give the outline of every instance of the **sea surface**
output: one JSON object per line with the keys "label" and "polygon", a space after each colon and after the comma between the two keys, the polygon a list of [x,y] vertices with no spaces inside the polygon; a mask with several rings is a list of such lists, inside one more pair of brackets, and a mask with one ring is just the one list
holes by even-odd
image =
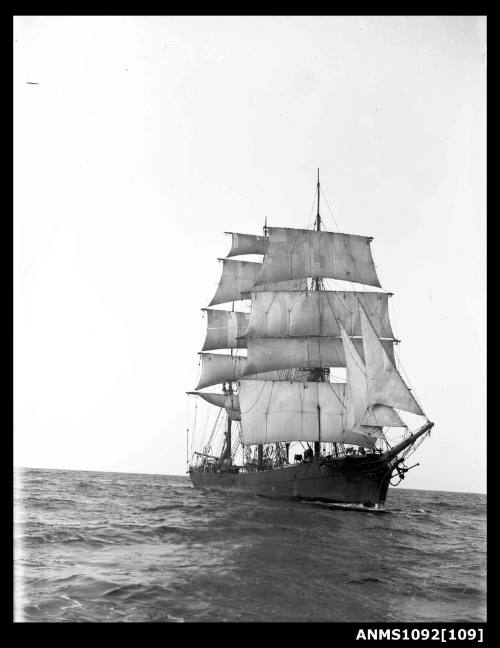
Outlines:
{"label": "sea surface", "polygon": [[384,513],[343,510],[309,503],[273,501],[254,496],[232,496],[193,489],[189,477],[57,470],[19,469],[15,471],[15,535],[14,548],[15,620],[31,622],[82,622],[93,621],[140,622],[203,622],[274,621],[281,622],[486,621],[486,495],[390,488]]}

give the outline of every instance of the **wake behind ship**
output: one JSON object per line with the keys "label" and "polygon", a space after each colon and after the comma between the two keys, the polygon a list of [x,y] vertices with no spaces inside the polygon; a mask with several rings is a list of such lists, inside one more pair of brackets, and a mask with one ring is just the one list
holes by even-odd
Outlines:
{"label": "wake behind ship", "polygon": [[[371,237],[325,231],[320,214],[320,187],[318,171],[315,229],[301,229],[265,226],[263,235],[232,233],[232,247],[222,262],[222,274],[216,293],[205,311],[207,319],[207,335],[201,353],[201,374],[194,395],[215,406],[215,420],[207,427],[200,446],[192,450],[189,473],[195,487],[281,498],[296,498],[378,508],[383,507],[392,477],[402,479],[408,468],[405,461],[433,426],[399,372],[393,346],[397,345],[389,318],[388,301],[391,294],[381,289],[371,252]],[[401,412],[420,418],[420,426],[412,433]],[[235,256],[261,255],[261,262],[231,258]],[[201,391],[219,384],[219,391]],[[200,437],[195,428],[190,442]],[[338,281],[349,287],[339,289]]]}

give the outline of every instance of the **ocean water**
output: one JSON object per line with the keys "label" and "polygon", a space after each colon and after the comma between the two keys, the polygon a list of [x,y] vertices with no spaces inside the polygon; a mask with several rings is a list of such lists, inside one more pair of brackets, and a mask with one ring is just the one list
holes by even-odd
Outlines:
{"label": "ocean water", "polygon": [[15,473],[15,621],[83,622],[88,621],[168,622],[273,621],[283,622],[342,621],[485,621],[486,545],[486,495],[390,488],[386,513],[357,512],[308,503],[274,501],[252,496],[232,496],[193,489],[188,477],[18,468]]}

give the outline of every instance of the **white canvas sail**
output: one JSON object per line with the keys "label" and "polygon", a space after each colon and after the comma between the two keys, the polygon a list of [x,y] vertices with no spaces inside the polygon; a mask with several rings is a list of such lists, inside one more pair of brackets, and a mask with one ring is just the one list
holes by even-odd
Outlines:
{"label": "white canvas sail", "polygon": [[217,384],[234,381],[243,375],[246,369],[247,358],[242,356],[232,356],[224,354],[204,353],[200,353],[202,364],[200,378],[196,390]]}
{"label": "white canvas sail", "polygon": [[240,401],[242,428],[242,443],[247,444],[263,444],[284,441],[313,441],[350,443],[367,447],[373,446],[377,438],[372,429],[365,435],[361,429],[352,433],[345,430],[345,383],[309,382],[280,382],[252,380],[239,380],[238,387]]}
{"label": "white canvas sail", "polygon": [[361,421],[362,425],[382,427],[406,427],[406,425],[394,409],[390,406],[377,404],[377,405],[368,406],[367,410]]}
{"label": "white canvas sail", "polygon": [[340,336],[340,325],[342,325],[350,336],[361,336],[360,303],[369,315],[380,338],[394,338],[389,318],[388,307],[389,293],[352,291],[303,291],[294,290],[288,291],[283,289],[279,291],[251,292],[252,310],[246,335],[257,337],[318,336]]}
{"label": "white canvas sail", "polygon": [[260,372],[250,375],[246,375],[247,358],[243,356],[233,356],[224,354],[206,353],[200,353],[201,361],[201,375],[196,390],[202,389],[210,386],[227,382],[234,382],[244,375],[246,380],[254,379],[265,380],[275,380],[279,381],[294,380],[302,381],[308,379],[309,373],[295,370],[281,371]]}
{"label": "white canvas sail", "polygon": [[253,286],[248,292],[242,292],[242,296],[246,299],[250,299],[252,292],[282,291],[306,291],[308,288],[307,278],[302,279],[297,279],[286,281],[276,282]]}
{"label": "white canvas sail", "polygon": [[256,276],[262,264],[253,262],[230,259],[221,259],[223,265],[221,278],[216,292],[209,305],[211,306],[228,302],[242,300],[241,292],[249,291],[254,285]]}
{"label": "white canvas sail", "polygon": [[360,434],[362,439],[363,439],[364,443],[360,444],[359,443],[356,445],[365,445],[365,447],[373,447],[378,439],[383,438],[382,426],[375,426],[361,425],[349,431],[349,436],[353,439],[354,435]]}
{"label": "white canvas sail", "polygon": [[361,307],[361,321],[363,332],[363,341],[368,387],[368,399],[370,404],[382,404],[419,415],[423,415],[423,412],[398,372],[392,359],[388,356],[364,310]]}
{"label": "white canvas sail", "polygon": [[368,406],[367,393],[367,381],[364,363],[354,345],[342,326],[341,329],[342,339],[346,364],[347,394],[346,405],[347,410],[346,417],[346,427],[351,430],[360,424],[367,411]]}
{"label": "white canvas sail", "polygon": [[240,408],[239,403],[239,398],[237,394],[224,394],[208,392],[200,392],[195,391],[187,393],[189,394],[198,396],[213,405],[220,408],[224,407],[228,416],[233,420],[241,420]]}
{"label": "white canvas sail", "polygon": [[264,254],[267,241],[265,236],[261,236],[250,234],[245,234],[229,232],[225,232],[232,235],[232,245],[227,257],[231,257],[240,255],[257,254]]}
{"label": "white canvas sail", "polygon": [[348,430],[353,430],[360,426],[373,426],[377,427],[386,426],[397,427],[404,426],[404,423],[392,408],[384,405],[376,405],[371,408],[368,398],[368,384],[365,364],[359,353],[345,329],[341,326],[342,339],[346,363],[347,388],[346,393],[346,425]]}
{"label": "white canvas sail", "polygon": [[320,437],[320,430],[323,431],[322,440],[327,441],[341,440],[343,427],[344,397],[344,383],[337,384],[309,382],[282,382],[251,380],[240,380],[238,384],[242,421],[242,439],[245,444],[269,443],[280,441],[317,441]]}
{"label": "white canvas sail", "polygon": [[234,301],[238,301],[244,299],[248,299],[252,290],[256,291],[265,290],[286,290],[303,289],[307,288],[307,281],[303,279],[296,279],[291,281],[279,282],[274,282],[256,287],[255,284],[256,277],[262,265],[261,263],[241,260],[229,259],[219,259],[223,265],[221,277],[216,292],[208,306],[212,306]]}
{"label": "white canvas sail", "polygon": [[308,277],[327,277],[380,287],[372,257],[370,246],[370,238],[356,235],[297,229],[268,227],[268,244],[263,263],[256,282],[258,284]]}
{"label": "white canvas sail", "polygon": [[248,325],[249,319],[249,314],[243,312],[219,310],[215,309],[204,309],[207,315],[207,329],[205,341],[202,350],[205,351],[219,349],[246,348],[246,340],[243,336],[245,335]]}
{"label": "white canvas sail", "polygon": [[[345,367],[345,356],[341,338],[323,337],[291,337],[269,338],[251,338],[247,337],[248,366],[246,370],[248,374],[287,368],[306,368]],[[362,339],[353,339],[353,343],[359,354],[363,355],[363,344]],[[389,341],[382,341],[387,353],[393,354],[393,343]]]}

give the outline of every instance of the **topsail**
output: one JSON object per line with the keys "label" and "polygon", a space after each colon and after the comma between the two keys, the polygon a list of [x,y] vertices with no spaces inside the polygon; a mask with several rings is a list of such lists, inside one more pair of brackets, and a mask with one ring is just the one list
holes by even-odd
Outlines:
{"label": "topsail", "polygon": [[326,277],[354,282],[371,286],[380,287],[371,253],[370,244],[371,238],[347,234],[287,228],[268,227],[268,244],[262,267],[257,277],[256,284],[308,277]]}
{"label": "topsail", "polygon": [[202,350],[205,351],[219,349],[242,348],[246,348],[246,339],[243,337],[246,332],[248,326],[249,316],[247,313],[212,309],[204,309],[207,314],[207,331],[205,341]]}
{"label": "topsail", "polygon": [[304,372],[299,369],[288,368],[288,371],[283,371],[255,372],[251,374],[247,370],[247,358],[243,356],[233,356],[225,354],[205,353],[200,353],[201,361],[201,374],[196,389],[202,389],[209,386],[230,382],[235,382],[245,375],[245,379],[284,380],[308,380],[308,372]]}
{"label": "topsail", "polygon": [[341,337],[340,326],[344,327],[349,336],[362,336],[360,316],[360,304],[369,314],[378,336],[382,338],[394,338],[389,318],[388,307],[389,294],[379,292],[282,290],[280,291],[251,292],[252,309],[245,335],[250,337],[325,336]]}
{"label": "topsail", "polygon": [[209,305],[210,306],[246,299],[249,297],[250,291],[263,290],[294,290],[305,289],[307,285],[305,280],[301,279],[273,282],[259,286],[255,285],[256,278],[262,267],[261,263],[226,258],[221,260],[223,264],[222,274],[216,292]]}
{"label": "topsail", "polygon": [[254,286],[257,273],[260,269],[262,264],[253,262],[229,259],[221,259],[223,266],[222,275],[216,292],[209,305],[210,306],[243,299],[241,292],[250,290]]}
{"label": "topsail", "polygon": [[[247,337],[248,361],[244,375],[265,371],[292,368],[310,368],[346,367],[345,353],[341,338],[313,336],[305,337]],[[384,347],[386,353],[389,357],[393,357],[393,342],[389,340],[380,342]],[[363,341],[360,337],[352,340],[359,353],[363,356]]]}

